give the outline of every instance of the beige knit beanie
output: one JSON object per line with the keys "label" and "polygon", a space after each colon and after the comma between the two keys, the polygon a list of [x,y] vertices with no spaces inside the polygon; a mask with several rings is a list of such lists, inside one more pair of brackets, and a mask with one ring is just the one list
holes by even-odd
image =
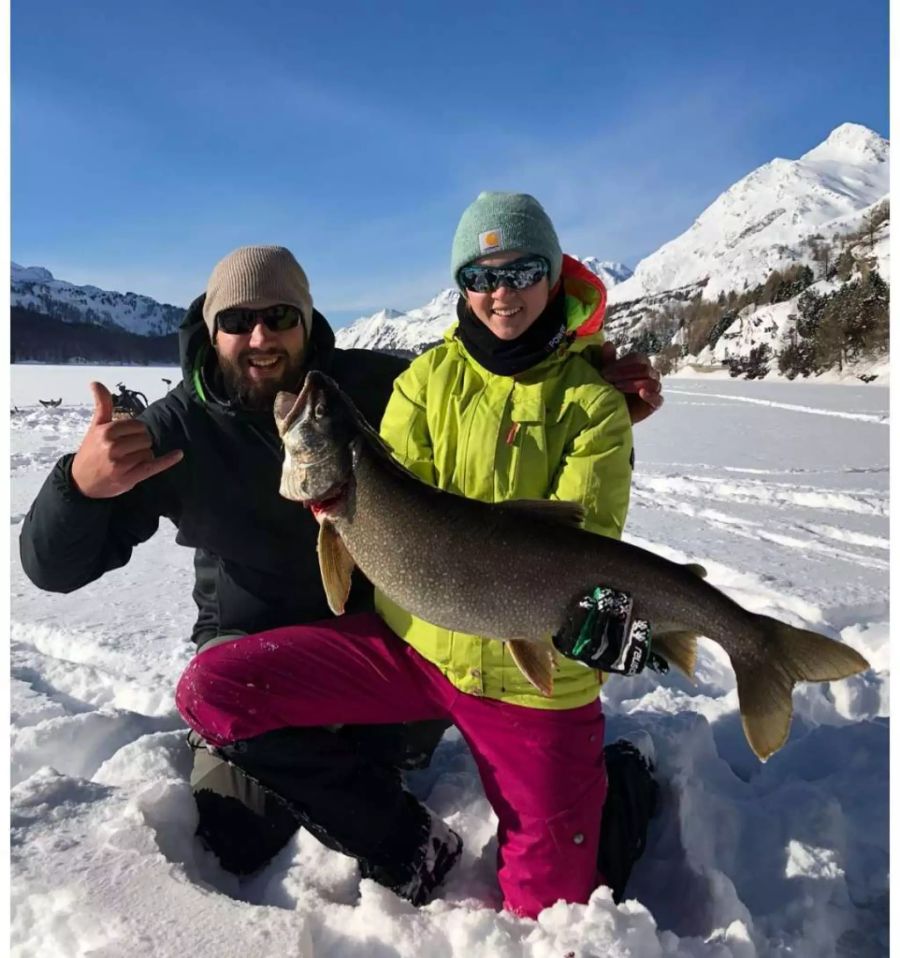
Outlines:
{"label": "beige knit beanie", "polygon": [[281,246],[246,246],[237,249],[222,259],[214,268],[208,281],[202,315],[212,338],[215,330],[214,320],[219,312],[234,307],[251,303],[260,307],[279,304],[293,305],[300,310],[307,337],[311,332],[313,303],[306,274],[290,251]]}

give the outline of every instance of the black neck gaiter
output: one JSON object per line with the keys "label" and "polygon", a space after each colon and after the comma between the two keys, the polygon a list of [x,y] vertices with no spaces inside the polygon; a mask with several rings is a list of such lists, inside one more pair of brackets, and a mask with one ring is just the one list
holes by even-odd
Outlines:
{"label": "black neck gaiter", "polygon": [[468,352],[480,365],[494,374],[512,376],[531,368],[550,356],[565,339],[567,323],[565,293],[561,283],[558,290],[540,315],[518,338],[509,341],[498,338],[469,308],[465,297],[461,296],[457,304],[457,315],[459,322],[457,334]]}

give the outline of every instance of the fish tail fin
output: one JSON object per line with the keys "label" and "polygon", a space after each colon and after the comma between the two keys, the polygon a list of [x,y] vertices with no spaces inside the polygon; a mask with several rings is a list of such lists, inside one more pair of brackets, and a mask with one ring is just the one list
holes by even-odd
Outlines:
{"label": "fish tail fin", "polygon": [[697,633],[685,630],[671,630],[659,634],[653,633],[652,638],[651,651],[659,653],[670,665],[674,665],[689,678],[693,681],[696,664],[697,650]]}
{"label": "fish tail fin", "polygon": [[793,711],[792,690],[797,681],[830,681],[849,677],[870,667],[866,659],[850,647],[813,631],[797,628],[767,616],[756,615],[752,618],[761,638],[760,649],[763,655],[754,655],[751,661],[732,659],[736,677],[740,708],[745,735],[754,753],[764,761],[782,746],[787,738]]}

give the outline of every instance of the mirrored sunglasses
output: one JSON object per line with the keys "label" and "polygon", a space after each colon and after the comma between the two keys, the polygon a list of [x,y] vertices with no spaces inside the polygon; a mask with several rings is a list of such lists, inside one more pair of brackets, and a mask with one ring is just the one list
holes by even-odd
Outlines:
{"label": "mirrored sunglasses", "polygon": [[301,314],[299,308],[286,304],[279,304],[262,309],[236,307],[221,311],[216,316],[216,325],[218,329],[228,334],[242,335],[252,332],[258,322],[262,322],[268,330],[275,332],[283,332],[296,327],[301,322]]}
{"label": "mirrored sunglasses", "polygon": [[464,267],[458,273],[459,283],[467,290],[480,293],[494,291],[501,286],[517,290],[522,290],[534,285],[549,274],[549,262],[541,256],[527,256],[501,266],[491,266],[471,264]]}

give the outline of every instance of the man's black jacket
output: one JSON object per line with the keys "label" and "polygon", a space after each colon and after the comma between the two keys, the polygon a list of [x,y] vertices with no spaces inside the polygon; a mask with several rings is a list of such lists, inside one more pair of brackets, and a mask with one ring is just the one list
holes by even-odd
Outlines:
{"label": "man's black jacket", "polygon": [[[192,638],[199,645],[221,633],[248,633],[330,617],[320,578],[316,552],[317,524],[307,509],[278,495],[282,452],[271,412],[252,412],[230,405],[222,385],[221,374],[202,317],[202,296],[190,306],[179,332],[183,382],[139,416],[149,429],[156,454],[182,448],[185,457],[172,468],[117,497],[100,500],[85,498],[71,481],[72,454],[62,457],[44,484],[23,523],[20,544],[23,567],[34,584],[47,591],[70,592],[127,563],[134,547],[155,534],[161,516],[170,519],[178,529],[177,542],[195,549],[197,619]],[[402,359],[369,351],[337,349],[327,320],[315,312],[307,365],[332,375],[375,427],[380,422],[394,379],[407,365]],[[356,573],[348,611],[371,609],[371,586]]]}

